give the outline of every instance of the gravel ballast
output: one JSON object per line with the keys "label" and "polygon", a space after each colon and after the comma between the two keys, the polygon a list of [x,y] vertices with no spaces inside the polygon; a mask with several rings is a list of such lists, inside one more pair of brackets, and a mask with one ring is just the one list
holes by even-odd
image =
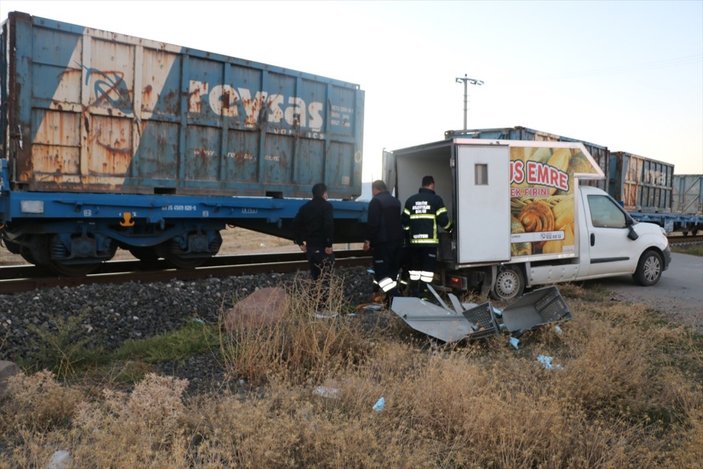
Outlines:
{"label": "gravel ballast", "polygon": [[[218,323],[222,312],[257,289],[290,284],[297,275],[305,277],[306,273],[292,274],[263,274],[189,281],[173,280],[167,283],[150,283],[98,284],[40,290],[13,295],[0,295],[0,359],[15,361],[29,357],[38,350],[36,330],[56,332],[56,324],[73,317],[79,318],[79,327],[84,329],[88,347],[100,347],[110,350],[119,347],[125,340],[147,338],[179,328],[196,318],[207,323]],[[345,297],[351,305],[367,302],[372,290],[372,281],[364,267],[336,269],[344,279]]]}

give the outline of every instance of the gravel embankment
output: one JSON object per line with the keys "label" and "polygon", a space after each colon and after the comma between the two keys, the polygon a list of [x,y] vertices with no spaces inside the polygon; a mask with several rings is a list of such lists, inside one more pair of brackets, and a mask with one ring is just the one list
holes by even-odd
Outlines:
{"label": "gravel embankment", "polygon": [[[126,340],[150,337],[182,326],[194,318],[210,323],[217,323],[223,310],[231,307],[236,300],[243,298],[258,288],[282,285],[292,281],[296,274],[268,274],[235,277],[217,278],[189,282],[175,280],[167,283],[129,283],[114,285],[87,285],[70,288],[55,288],[13,295],[0,295],[0,359],[15,361],[31,356],[37,349],[37,338],[36,329],[55,331],[55,325],[70,316],[80,317],[80,328],[84,328],[89,347],[116,348]],[[345,279],[345,297],[353,305],[368,301],[371,291],[371,280],[364,267],[337,270]]]}

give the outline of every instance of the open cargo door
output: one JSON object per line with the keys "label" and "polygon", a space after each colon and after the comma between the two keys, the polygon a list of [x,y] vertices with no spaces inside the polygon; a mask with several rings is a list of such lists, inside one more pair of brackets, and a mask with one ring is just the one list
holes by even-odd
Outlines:
{"label": "open cargo door", "polygon": [[458,143],[456,147],[456,166],[457,232],[457,264],[506,261],[510,259],[511,236],[510,205],[510,151],[508,145],[469,145]]}
{"label": "open cargo door", "polygon": [[397,173],[395,163],[395,158],[394,153],[389,151],[383,150],[382,159],[382,180],[386,183],[388,190],[391,194],[395,195],[396,181]]}

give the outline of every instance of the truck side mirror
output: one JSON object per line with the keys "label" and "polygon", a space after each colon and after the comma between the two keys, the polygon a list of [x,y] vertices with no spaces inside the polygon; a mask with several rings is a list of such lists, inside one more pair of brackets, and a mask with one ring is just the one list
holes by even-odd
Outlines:
{"label": "truck side mirror", "polygon": [[634,231],[633,225],[632,223],[628,223],[627,228],[628,226],[628,238],[634,241],[635,240],[637,240],[639,236],[635,230]]}

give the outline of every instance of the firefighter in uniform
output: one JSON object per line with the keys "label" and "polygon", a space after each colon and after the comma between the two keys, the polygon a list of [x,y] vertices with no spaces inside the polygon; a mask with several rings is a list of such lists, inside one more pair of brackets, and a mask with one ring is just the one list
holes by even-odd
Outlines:
{"label": "firefighter in uniform", "polygon": [[426,290],[426,285],[432,282],[434,275],[437,257],[437,248],[439,244],[438,227],[450,232],[452,228],[452,224],[443,201],[441,197],[435,194],[435,183],[432,176],[424,176],[422,180],[422,186],[417,193],[407,199],[402,216],[402,227],[406,231],[409,244],[409,254],[408,271],[412,294],[418,296]]}
{"label": "firefighter in uniform", "polygon": [[367,233],[364,250],[372,250],[374,270],[374,279],[386,296],[386,303],[390,304],[392,297],[396,295],[397,279],[404,233],[401,226],[401,206],[399,201],[389,193],[386,184],[381,180],[377,180],[372,183],[372,191],[373,197],[368,206],[367,227]]}

